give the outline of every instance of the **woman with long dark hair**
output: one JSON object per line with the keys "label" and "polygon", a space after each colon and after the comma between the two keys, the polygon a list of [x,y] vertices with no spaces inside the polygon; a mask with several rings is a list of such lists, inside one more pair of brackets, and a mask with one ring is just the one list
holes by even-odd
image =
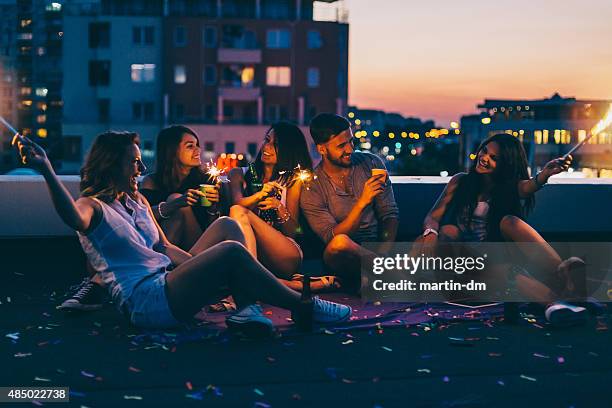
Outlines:
{"label": "woman with long dark hair", "polygon": [[[476,152],[476,157],[468,172],[454,175],[424,220],[424,231],[419,240],[432,249],[437,242],[483,242],[508,241],[533,244],[537,251],[526,251],[523,255],[540,275],[537,280],[524,274],[516,276],[517,287],[523,293],[542,303],[548,304],[558,299],[560,295],[569,295],[578,285],[574,280],[577,271],[584,267],[584,262],[577,257],[562,261],[559,255],[525,219],[535,204],[534,194],[554,175],[566,170],[572,162],[572,156],[558,158],[547,163],[542,170],[533,177],[529,177],[526,154],[522,144],[515,136],[500,132],[483,141]],[[555,311],[558,316],[584,312],[584,308],[576,308],[570,305],[575,310],[562,309],[556,303],[552,309],[546,312]],[[520,246],[521,251],[526,247]]]}
{"label": "woman with long dark hair", "polygon": [[215,184],[202,168],[200,146],[197,134],[191,129],[185,126],[175,125],[160,130],[156,142],[156,159],[155,172],[144,177],[140,185],[140,191],[153,207],[153,213],[170,241],[184,249],[188,249],[193,245],[210,223],[220,216],[217,206],[219,199],[218,189],[207,189],[206,197],[213,205],[209,207],[202,207],[200,204],[203,193],[199,189],[200,184]]}
{"label": "woman with long dark hair", "polygon": [[226,319],[227,326],[249,334],[270,334],[273,328],[271,320],[264,316],[260,306],[254,303],[258,300],[297,312],[296,320],[310,312],[315,322],[326,323],[347,320],[351,313],[350,307],[314,298],[311,308],[300,301],[300,295],[283,285],[247,251],[243,234],[235,221],[227,217],[221,217],[210,225],[188,253],[170,242],[156,221],[149,203],[138,191],[137,179],[145,169],[142,162],[136,134],[127,132],[107,132],[97,136],[85,161],[81,174],[81,196],[75,201],[57,177],[43,149],[27,138],[16,134],[14,140],[23,162],[39,171],[45,178],[56,210],[64,222],[76,232],[91,265],[102,278],[116,306],[135,326],[153,328],[172,327],[189,320],[204,306],[215,302],[231,293],[240,310]]}
{"label": "woman with long dark hair", "polygon": [[[245,234],[247,249],[278,277],[291,287],[301,287],[297,274],[304,254],[294,238],[300,233],[299,210],[299,202],[303,181],[296,176],[296,168],[312,172],[312,162],[305,137],[300,128],[290,122],[280,122],[272,125],[266,134],[262,145],[253,163],[247,169],[239,168],[234,169],[229,173],[232,206],[230,210],[230,216],[238,221]],[[330,276],[314,282],[313,288],[333,287],[337,284]]]}

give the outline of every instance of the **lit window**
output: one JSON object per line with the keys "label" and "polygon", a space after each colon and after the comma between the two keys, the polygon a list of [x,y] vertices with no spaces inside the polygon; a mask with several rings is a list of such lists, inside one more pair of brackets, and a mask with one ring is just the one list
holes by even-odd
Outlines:
{"label": "lit window", "polygon": [[47,136],[47,130],[43,128],[41,128],[37,130],[37,136],[41,138],[46,138]]}
{"label": "lit window", "polygon": [[318,49],[322,47],[322,39],[319,31],[315,30],[309,30],[307,33],[307,48],[310,49]]}
{"label": "lit window", "polygon": [[319,69],[315,67],[312,67],[308,69],[307,74],[307,83],[308,87],[312,88],[316,88],[319,87],[320,78],[320,74]]}
{"label": "lit window", "polygon": [[283,29],[272,29],[267,31],[266,43],[268,48],[289,48],[291,44],[290,34],[289,30]]}
{"label": "lit window", "polygon": [[286,87],[291,85],[291,72],[290,67],[267,67],[266,72],[266,84],[269,86],[275,86]]}
{"label": "lit window", "polygon": [[20,94],[23,95],[30,95],[32,91],[33,90],[29,87],[21,87],[20,90]]}
{"label": "lit window", "polygon": [[37,120],[36,118],[37,123],[42,124],[44,124],[46,121],[46,115],[37,115]]}
{"label": "lit window", "polygon": [[174,68],[174,80],[175,84],[182,84],[186,83],[187,79],[186,74],[186,67],[183,65],[176,65]]}
{"label": "lit window", "polygon": [[46,88],[36,88],[36,90],[35,92],[37,96],[42,97],[46,97],[48,93],[48,89]]}
{"label": "lit window", "polygon": [[153,82],[155,79],[155,64],[131,64],[131,78],[133,82]]}

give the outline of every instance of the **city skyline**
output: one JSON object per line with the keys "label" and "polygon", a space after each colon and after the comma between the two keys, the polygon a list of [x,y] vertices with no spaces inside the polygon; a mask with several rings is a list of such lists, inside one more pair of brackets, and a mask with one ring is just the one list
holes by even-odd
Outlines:
{"label": "city skyline", "polygon": [[612,3],[599,0],[584,2],[572,0],[562,3],[545,0],[534,2],[518,0],[511,4],[476,0],[461,3],[444,0],[435,5],[397,0],[385,0],[384,7],[373,8],[364,0],[345,0],[350,13],[349,104],[364,109],[373,108],[436,121],[439,126],[448,126],[449,122],[458,120],[461,115],[477,111],[476,104],[485,98],[546,98],[557,92],[564,96],[573,96],[583,99],[608,99],[612,97],[612,52],[605,41],[612,33],[609,17],[612,13]]}

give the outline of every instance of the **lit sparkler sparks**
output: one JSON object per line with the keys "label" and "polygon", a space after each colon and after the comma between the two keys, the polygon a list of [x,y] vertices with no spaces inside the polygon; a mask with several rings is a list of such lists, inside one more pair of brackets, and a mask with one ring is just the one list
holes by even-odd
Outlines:
{"label": "lit sparkler sparks", "polygon": [[612,103],[605,117],[596,124],[590,131],[590,135],[580,142],[573,147],[565,156],[566,157],[574,153],[585,144],[593,137],[599,134],[605,130],[612,125]]}
{"label": "lit sparkler sparks", "polygon": [[227,168],[220,169],[214,164],[212,160],[206,164],[206,173],[210,180],[214,182],[214,184],[223,183],[227,181],[227,177],[225,173]]}

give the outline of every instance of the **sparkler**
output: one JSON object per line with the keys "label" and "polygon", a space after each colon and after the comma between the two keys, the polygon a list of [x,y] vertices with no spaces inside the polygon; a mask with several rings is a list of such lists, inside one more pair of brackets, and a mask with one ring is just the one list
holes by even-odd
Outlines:
{"label": "sparkler", "polygon": [[0,123],[4,124],[4,126],[8,128],[13,134],[17,134],[18,132],[15,128],[8,123],[1,115],[0,118]]}
{"label": "sparkler", "polygon": [[207,167],[206,173],[211,181],[212,181],[216,184],[220,183],[224,183],[228,181],[227,177],[225,174],[227,168],[220,169],[214,164],[212,160],[206,164],[206,169]]}
{"label": "sparkler", "polygon": [[611,103],[610,108],[605,117],[596,124],[590,131],[590,135],[580,142],[573,147],[569,152],[564,155],[564,159],[565,158],[574,153],[589,141],[593,137],[597,135],[602,132],[612,124],[612,105]]}

